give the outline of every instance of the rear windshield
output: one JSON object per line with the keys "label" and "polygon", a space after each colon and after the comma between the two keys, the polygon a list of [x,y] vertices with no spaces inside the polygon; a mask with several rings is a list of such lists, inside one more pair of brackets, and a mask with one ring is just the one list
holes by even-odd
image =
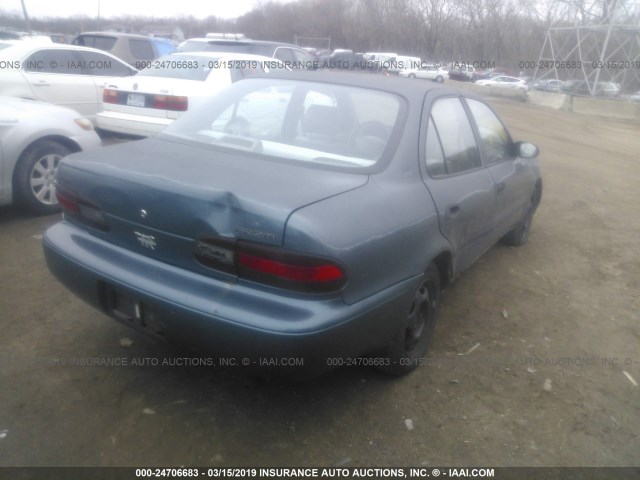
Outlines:
{"label": "rear windshield", "polygon": [[385,152],[398,119],[401,107],[400,99],[392,94],[368,89],[301,81],[262,78],[244,80],[233,85],[190,114],[173,123],[160,135],[186,139],[215,147],[251,152],[256,154],[296,161],[355,168],[373,166]]}
{"label": "rear windshield", "polygon": [[184,54],[172,54],[160,58],[151,62],[148,67],[138,73],[137,76],[159,77],[180,79],[202,81],[206,80],[212,70],[220,67],[219,57],[206,57]]}
{"label": "rear windshield", "polygon": [[276,47],[274,46],[240,42],[224,41],[218,41],[212,40],[207,42],[195,41],[187,41],[179,46],[178,51],[183,52],[209,51],[213,52],[230,53],[243,53],[267,56],[272,57]]}

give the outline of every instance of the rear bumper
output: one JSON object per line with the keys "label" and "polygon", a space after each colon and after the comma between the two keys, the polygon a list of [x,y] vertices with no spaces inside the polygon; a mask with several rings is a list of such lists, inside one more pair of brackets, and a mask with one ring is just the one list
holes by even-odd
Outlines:
{"label": "rear bumper", "polygon": [[342,360],[373,352],[386,346],[397,332],[406,316],[404,311],[420,278],[407,280],[352,305],[345,304],[341,298],[314,298],[281,294],[239,282],[211,278],[167,264],[108,243],[64,221],[46,230],[43,241],[45,256],[49,269],[67,288],[98,309],[132,327],[150,333],[148,327],[135,320],[123,320],[114,314],[105,298],[105,289],[113,289],[153,307],[154,325],[162,324],[162,336],[217,357],[235,358],[237,362],[249,358],[249,366],[262,367],[265,359],[293,358],[300,359],[294,368],[318,372],[343,364]]}
{"label": "rear bumper", "polygon": [[98,128],[109,131],[123,134],[141,136],[150,136],[159,132],[174,121],[173,119],[158,117],[129,114],[120,112],[103,111],[97,114],[96,121]]}

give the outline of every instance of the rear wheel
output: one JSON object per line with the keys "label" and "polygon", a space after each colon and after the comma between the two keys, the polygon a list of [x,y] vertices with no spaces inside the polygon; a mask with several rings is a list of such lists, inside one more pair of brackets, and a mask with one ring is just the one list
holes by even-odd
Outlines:
{"label": "rear wheel", "polygon": [[437,81],[435,82],[441,83],[445,80],[444,79],[441,75],[437,76],[435,80]]}
{"label": "rear wheel", "polygon": [[417,76],[413,73],[412,73],[407,76],[410,78],[415,79],[416,77]]}
{"label": "rear wheel", "polygon": [[389,374],[398,376],[406,374],[414,370],[421,362],[427,350],[434,331],[440,298],[440,277],[438,269],[434,264],[430,264],[426,271],[407,308],[407,316],[403,326],[398,332],[392,343],[382,352],[389,365],[384,365],[379,368]]}
{"label": "rear wheel", "polygon": [[68,147],[58,142],[50,140],[42,140],[29,147],[21,156],[16,167],[14,178],[14,184],[16,203],[25,210],[37,215],[56,213],[59,209],[56,192],[55,176],[60,160],[71,152]]}

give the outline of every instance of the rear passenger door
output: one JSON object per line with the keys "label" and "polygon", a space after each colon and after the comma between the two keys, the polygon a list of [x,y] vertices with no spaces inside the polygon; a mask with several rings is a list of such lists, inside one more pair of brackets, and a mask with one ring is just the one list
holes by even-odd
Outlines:
{"label": "rear passenger door", "polygon": [[493,212],[495,205],[495,188],[493,179],[487,168],[483,165],[480,150],[476,142],[474,132],[461,99],[457,97],[437,98],[431,105],[426,107],[423,117],[426,123],[422,128],[421,155],[421,163],[425,182],[437,208],[441,232],[454,247],[454,273],[458,273],[469,265],[493,244]]}
{"label": "rear passenger door", "polygon": [[95,115],[97,111],[97,96],[93,80],[85,74],[77,56],[73,50],[50,48],[36,51],[23,61],[23,73],[29,84],[35,98],[41,101],[74,109],[83,115]]}
{"label": "rear passenger door", "polygon": [[511,229],[521,218],[532,191],[531,174],[528,161],[513,154],[512,140],[508,132],[500,120],[490,107],[479,100],[466,98],[466,102],[472,115],[486,164],[495,182],[496,196],[496,202],[493,222],[496,228],[496,237],[500,237],[504,233]]}
{"label": "rear passenger door", "polygon": [[103,91],[107,84],[115,77],[126,77],[137,73],[115,57],[110,56],[99,52],[83,51],[79,51],[74,52],[83,66],[83,73],[92,79],[95,90],[96,103],[98,111],[102,110],[101,104],[102,104]]}

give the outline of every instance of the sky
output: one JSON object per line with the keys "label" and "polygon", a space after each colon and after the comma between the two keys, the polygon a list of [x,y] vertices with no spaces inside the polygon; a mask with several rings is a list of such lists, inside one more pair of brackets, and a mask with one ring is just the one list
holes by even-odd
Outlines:
{"label": "sky", "polygon": [[[138,15],[160,17],[174,17],[192,15],[197,18],[204,18],[211,15],[221,18],[234,18],[240,16],[249,11],[258,4],[260,0],[81,0],[24,0],[30,17],[38,18],[47,17],[67,17],[76,15],[97,16],[99,7],[101,18],[106,18],[127,15]],[[20,0],[3,0],[1,9],[6,12],[22,15],[22,9]]]}

